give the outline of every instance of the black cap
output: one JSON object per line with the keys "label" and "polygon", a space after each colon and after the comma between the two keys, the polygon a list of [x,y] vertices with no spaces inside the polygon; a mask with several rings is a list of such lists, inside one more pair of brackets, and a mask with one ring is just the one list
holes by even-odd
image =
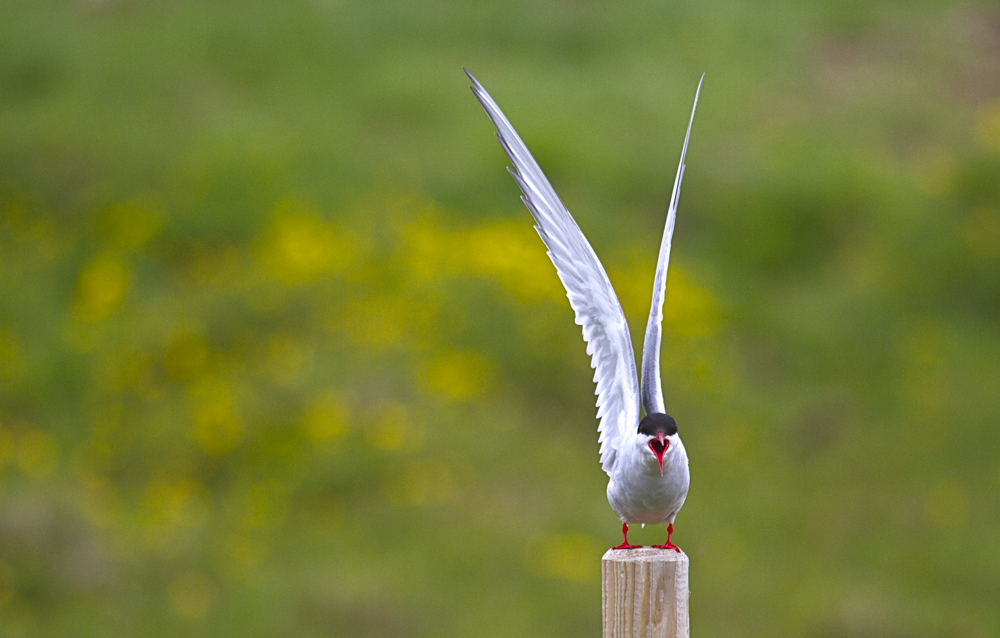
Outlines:
{"label": "black cap", "polygon": [[652,413],[645,416],[639,425],[638,432],[644,434],[655,437],[658,433],[664,433],[667,437],[676,434],[678,430],[675,421],[671,416],[661,413]]}

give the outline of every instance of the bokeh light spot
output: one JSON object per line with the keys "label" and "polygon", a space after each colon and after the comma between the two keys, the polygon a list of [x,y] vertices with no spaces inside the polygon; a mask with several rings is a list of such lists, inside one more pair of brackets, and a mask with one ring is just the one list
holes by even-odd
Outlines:
{"label": "bokeh light spot", "polygon": [[146,524],[157,530],[167,534],[175,528],[196,528],[202,526],[208,518],[211,510],[211,499],[210,494],[205,486],[189,477],[184,477],[175,479],[155,478],[147,486],[143,503],[144,517]]}
{"label": "bokeh light spot", "polygon": [[310,345],[290,335],[274,335],[269,340],[268,345],[266,371],[274,381],[286,386],[292,386],[303,378],[311,369],[315,359],[315,353]]}
{"label": "bokeh light spot", "polygon": [[270,275],[280,282],[289,285],[299,285],[311,282],[322,274],[342,270],[352,262],[356,255],[357,238],[326,222],[314,211],[294,203],[285,203],[276,209],[272,224],[264,236],[261,251],[261,261]]}
{"label": "bokeh light spot", "polygon": [[565,299],[565,292],[539,238],[530,225],[520,219],[488,224],[463,232],[455,233],[452,242],[452,255],[463,260],[459,267],[465,266],[474,274],[495,279],[507,290],[518,298],[536,301],[546,298],[560,300]]}
{"label": "bokeh light spot", "polygon": [[140,248],[158,234],[163,225],[163,219],[159,212],[152,207],[143,203],[135,201],[129,201],[114,206],[109,209],[99,216],[99,223],[103,234],[110,243],[123,249],[136,250]]}
{"label": "bokeh light spot", "polygon": [[32,478],[41,479],[48,477],[54,472],[58,464],[58,450],[55,439],[46,432],[29,426],[16,440],[15,457],[16,464],[19,469]]}
{"label": "bokeh light spot", "polygon": [[[667,282],[667,288],[663,311],[664,331],[685,338],[699,338],[710,337],[718,331],[720,320],[720,315],[717,302],[713,295],[706,289],[693,284],[682,269],[672,267]],[[652,290],[647,298],[651,298]]]}
{"label": "bokeh light spot", "polygon": [[394,451],[399,450],[409,452],[416,452],[422,447],[424,440],[424,431],[415,423],[409,407],[399,402],[387,402],[378,407],[365,431],[365,439],[376,448],[387,451]]}
{"label": "bokeh light spot", "polygon": [[104,320],[116,309],[124,297],[129,285],[130,274],[127,268],[121,261],[108,254],[97,257],[87,264],[81,272],[77,283],[76,300],[74,307],[75,315],[81,320],[90,322]]}
{"label": "bokeh light spot", "polygon": [[232,534],[225,537],[223,541],[222,553],[228,569],[238,575],[244,576],[248,574],[262,562],[267,552],[267,546],[259,540],[240,535]]}
{"label": "bokeh light spot", "polygon": [[13,459],[15,451],[15,443],[13,435],[10,430],[0,425],[0,467],[1,467]]}
{"label": "bokeh light spot", "polygon": [[367,295],[351,305],[344,318],[344,328],[354,342],[364,345],[390,345],[399,343],[407,333],[407,329],[420,312],[400,298]]}
{"label": "bokeh light spot", "polygon": [[196,372],[207,362],[209,350],[204,338],[199,333],[192,331],[184,331],[172,335],[168,340],[164,348],[164,367],[169,377],[176,379],[186,379]]}
{"label": "bokeh light spot", "polygon": [[334,390],[326,390],[315,395],[311,400],[310,405],[304,416],[305,429],[312,440],[319,442],[326,442],[344,437],[348,429],[348,411],[346,403],[340,393]]}
{"label": "bokeh light spot", "polygon": [[191,436],[205,452],[214,455],[223,455],[233,450],[242,438],[243,430],[243,423],[236,411],[232,388],[224,380],[209,377],[201,380],[194,385],[191,390],[192,408],[192,421]]}
{"label": "bokeh light spot", "polygon": [[473,352],[455,352],[439,351],[420,369],[420,378],[426,390],[431,393],[448,400],[459,401],[471,399],[483,395],[490,384],[490,367],[484,358]]}
{"label": "bokeh light spot", "polygon": [[[692,282],[682,265],[671,263],[667,282],[667,288],[663,308],[664,331],[670,335],[688,339],[710,337],[719,330],[720,314],[717,301],[712,293]],[[648,315],[652,298],[655,263],[645,261],[627,269],[615,269],[611,271],[612,282],[624,310],[628,316],[644,320]]]}
{"label": "bokeh light spot", "polygon": [[476,227],[453,230],[442,228],[436,217],[429,219],[425,216],[421,222],[406,227],[403,234],[408,256],[407,272],[420,279],[435,279],[444,276],[464,275],[493,279],[518,300],[537,302],[546,299],[565,300],[565,292],[539,238],[529,223],[520,218],[506,221],[485,223]]}

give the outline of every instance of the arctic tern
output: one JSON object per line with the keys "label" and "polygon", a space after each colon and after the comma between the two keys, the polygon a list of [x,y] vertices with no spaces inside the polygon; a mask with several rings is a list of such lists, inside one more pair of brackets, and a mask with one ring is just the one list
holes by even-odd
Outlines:
{"label": "arctic tern", "polygon": [[[701,85],[699,81],[669,205],[656,268],[652,301],[644,340],[640,384],[627,322],[620,304],[600,260],[513,127],[484,88],[466,68],[472,90],[496,128],[496,136],[515,168],[508,170],[524,194],[521,198],[536,222],[536,228],[564,286],[577,322],[581,326],[595,376],[599,425],[600,461],[609,478],[607,497],[613,509],[622,521],[623,543],[612,549],[631,549],[627,536],[629,523],[668,524],[667,542],[653,547],[681,551],[671,540],[674,519],[687,497],[690,479],[688,459],[674,419],[666,414],[659,371],[662,314],[670,250],[691,127]],[[640,420],[640,403],[645,416]]]}

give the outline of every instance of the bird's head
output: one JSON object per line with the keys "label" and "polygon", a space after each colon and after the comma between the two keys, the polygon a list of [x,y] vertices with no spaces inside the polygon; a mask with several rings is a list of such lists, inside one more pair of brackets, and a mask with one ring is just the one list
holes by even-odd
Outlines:
{"label": "bird's head", "polygon": [[671,416],[661,413],[652,413],[645,416],[639,425],[638,432],[639,441],[658,461],[661,477],[663,473],[663,459],[671,450],[675,449],[679,441],[677,433],[677,425]]}

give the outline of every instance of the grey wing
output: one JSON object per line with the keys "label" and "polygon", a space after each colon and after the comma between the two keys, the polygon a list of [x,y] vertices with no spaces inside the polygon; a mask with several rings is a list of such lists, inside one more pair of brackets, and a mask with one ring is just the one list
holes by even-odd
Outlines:
{"label": "grey wing", "polygon": [[466,70],[473,84],[471,88],[497,129],[497,137],[516,170],[508,169],[523,192],[522,199],[536,222],[535,228],[548,249],[548,253],[566,290],[577,324],[581,325],[595,374],[599,427],[599,437],[602,468],[610,475],[619,450],[636,435],[639,415],[639,389],[635,360],[625,316],[604,269],[588,241],[558,197],[528,150],[494,101],[474,77]]}
{"label": "grey wing", "polygon": [[699,82],[672,193],[657,263],[651,306],[644,340],[642,361],[641,402],[646,414],[666,412],[662,392],[659,361],[662,331],[663,306],[670,253],[682,179],[685,167],[685,158],[695,111],[704,74]]}

